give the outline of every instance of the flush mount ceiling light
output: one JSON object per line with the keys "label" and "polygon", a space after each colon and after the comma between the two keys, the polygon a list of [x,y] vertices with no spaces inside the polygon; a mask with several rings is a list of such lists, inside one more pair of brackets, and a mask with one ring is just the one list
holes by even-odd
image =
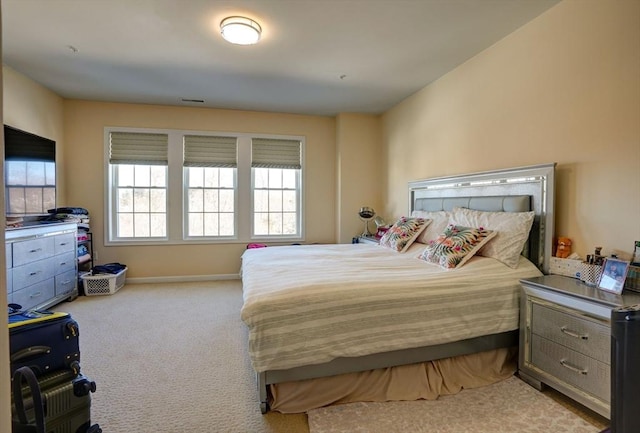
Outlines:
{"label": "flush mount ceiling light", "polygon": [[262,29],[258,23],[248,18],[239,16],[232,16],[224,19],[220,22],[221,33],[224,39],[233,44],[246,45],[256,44],[260,38]]}

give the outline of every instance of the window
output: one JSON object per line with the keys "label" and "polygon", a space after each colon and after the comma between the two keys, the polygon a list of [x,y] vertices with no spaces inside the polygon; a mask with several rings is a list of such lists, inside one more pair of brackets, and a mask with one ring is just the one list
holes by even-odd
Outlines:
{"label": "window", "polygon": [[110,225],[111,240],[142,239],[165,239],[167,235],[167,188],[168,136],[164,134],[114,132],[110,133],[109,151],[109,163],[111,168]]}
{"label": "window", "polygon": [[287,241],[303,240],[302,207],[302,162],[303,138],[287,136],[262,136],[194,131],[105,128],[105,145],[108,155],[107,243],[249,242],[253,239]]}
{"label": "window", "polygon": [[184,170],[186,190],[186,238],[203,237],[235,237],[235,227],[236,201],[235,196],[236,188],[237,142],[236,137],[184,135]]}
{"label": "window", "polygon": [[252,140],[253,200],[253,236],[299,236],[301,223],[300,218],[300,201],[299,197],[300,185],[301,153],[301,144],[299,140],[281,140],[256,138]]}

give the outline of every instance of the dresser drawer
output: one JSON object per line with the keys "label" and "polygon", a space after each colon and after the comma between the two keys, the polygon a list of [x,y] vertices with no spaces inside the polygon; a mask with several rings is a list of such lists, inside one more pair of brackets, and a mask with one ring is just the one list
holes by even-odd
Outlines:
{"label": "dresser drawer", "polygon": [[12,293],[13,289],[12,278],[13,269],[7,269],[6,272],[6,278],[7,294],[8,294]]}
{"label": "dresser drawer", "polygon": [[31,263],[13,268],[13,290],[17,291],[21,289],[52,277],[55,264],[54,259],[56,258],[50,258],[37,261]]}
{"label": "dresser drawer", "polygon": [[26,264],[52,256],[54,252],[54,241],[53,237],[49,236],[40,238],[16,242],[13,243],[13,267]]}
{"label": "dresser drawer", "polygon": [[588,319],[567,313],[535,303],[532,303],[532,333],[536,334],[547,339],[560,344],[604,363],[610,364],[610,354],[611,334],[610,327]]}
{"label": "dresser drawer", "polygon": [[11,268],[13,265],[12,248],[12,244],[10,243],[6,243],[5,246],[6,266],[7,269]]}
{"label": "dresser drawer", "polygon": [[67,233],[66,234],[56,235],[54,238],[54,254],[60,254],[66,252],[75,252],[76,248],[76,233]]}
{"label": "dresser drawer", "polygon": [[54,278],[49,279],[22,289],[12,292],[13,302],[21,305],[23,309],[28,309],[44,303],[54,297],[55,290],[54,283]]}
{"label": "dresser drawer", "polygon": [[608,403],[610,402],[610,366],[580,353],[536,335],[532,335],[532,353],[531,360],[532,364],[561,380],[591,394]]}
{"label": "dresser drawer", "polygon": [[61,274],[55,276],[55,295],[57,296],[69,293],[74,291],[76,287],[76,282],[77,274],[75,270],[73,270],[68,272]]}
{"label": "dresser drawer", "polygon": [[54,274],[58,274],[70,271],[75,271],[76,267],[76,256],[75,251],[71,251],[66,253],[57,255],[52,258],[54,265]]}

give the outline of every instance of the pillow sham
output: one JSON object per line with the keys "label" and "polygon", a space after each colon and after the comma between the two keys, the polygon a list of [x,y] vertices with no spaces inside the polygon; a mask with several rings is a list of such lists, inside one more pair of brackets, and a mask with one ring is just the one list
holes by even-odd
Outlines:
{"label": "pillow sham", "polygon": [[382,237],[379,243],[380,245],[394,250],[400,252],[404,252],[416,239],[420,234],[429,224],[431,220],[420,218],[412,218],[402,217],[397,221],[393,225]]}
{"label": "pillow sham", "polygon": [[495,238],[478,252],[479,255],[494,258],[512,268],[517,268],[520,258],[534,220],[534,212],[495,212],[471,210],[466,208],[457,207],[453,209],[451,219],[457,224],[472,227],[482,227],[497,232]]}
{"label": "pillow sham", "polygon": [[430,241],[436,240],[448,225],[450,217],[450,212],[446,211],[413,211],[411,215],[413,217],[419,217],[433,220],[418,237],[415,241],[425,244],[429,244]]}
{"label": "pillow sham", "polygon": [[438,238],[430,243],[418,257],[419,258],[428,262],[436,264],[445,269],[451,269],[463,266],[473,255],[497,234],[493,231],[482,228],[474,228],[450,224]]}

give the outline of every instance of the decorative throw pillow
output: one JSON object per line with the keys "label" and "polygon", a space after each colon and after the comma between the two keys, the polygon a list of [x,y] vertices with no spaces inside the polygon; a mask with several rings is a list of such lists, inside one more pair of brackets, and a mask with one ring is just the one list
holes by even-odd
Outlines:
{"label": "decorative throw pillow", "polygon": [[404,252],[415,240],[424,229],[428,226],[431,221],[423,218],[412,218],[402,217],[381,237],[379,244],[382,246],[387,247],[399,252]]}
{"label": "decorative throw pillow", "polygon": [[457,207],[453,209],[451,219],[457,224],[472,227],[483,227],[497,233],[493,240],[479,251],[478,255],[494,258],[512,268],[516,268],[534,220],[534,212],[493,212],[472,210],[465,208]]}
{"label": "decorative throw pillow", "polygon": [[495,232],[482,228],[473,228],[450,224],[438,238],[430,243],[420,255],[419,258],[428,262],[440,265],[442,268],[449,269],[460,267],[467,261],[484,245],[496,235]]}
{"label": "decorative throw pillow", "polygon": [[413,217],[419,217],[432,220],[432,221],[417,238],[416,242],[428,244],[433,240],[437,239],[439,236],[449,224],[450,212],[446,211],[413,211],[411,215]]}

